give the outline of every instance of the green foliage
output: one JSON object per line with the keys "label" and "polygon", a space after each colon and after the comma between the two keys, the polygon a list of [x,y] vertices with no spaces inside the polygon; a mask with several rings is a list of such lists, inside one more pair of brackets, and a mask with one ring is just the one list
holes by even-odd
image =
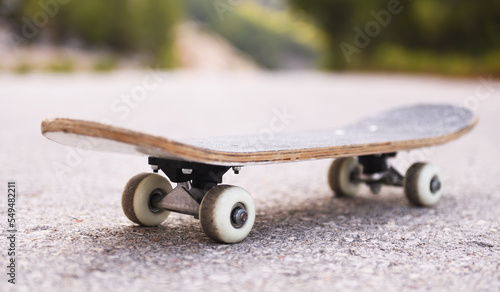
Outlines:
{"label": "green foliage", "polygon": [[93,68],[95,71],[102,72],[108,72],[114,70],[118,65],[118,58],[115,56],[110,55],[106,55],[97,59],[94,64]]}
{"label": "green foliage", "polygon": [[28,63],[24,62],[20,62],[15,66],[13,71],[18,74],[27,74],[32,72],[33,71],[33,67]]}
{"label": "green foliage", "polygon": [[47,71],[54,73],[69,73],[75,70],[75,64],[73,60],[67,58],[63,58],[61,59],[53,62],[49,64],[46,68]]}
{"label": "green foliage", "polygon": [[[77,0],[24,0],[19,7],[22,16],[18,20],[24,27],[28,22],[37,29],[44,30],[57,42],[62,42],[76,38],[82,40],[90,46],[99,47],[107,47],[119,52],[141,52],[149,55],[151,62],[162,67],[173,67],[174,59],[172,46],[174,39],[173,27],[179,18],[181,9],[177,0],[87,0],[83,1]],[[45,15],[48,20],[47,24],[42,21],[41,15]]]}
{"label": "green foliage", "polygon": [[252,1],[241,1],[219,0],[212,1],[196,0],[184,0],[185,9],[191,19],[198,21],[222,36],[243,52],[250,56],[263,67],[273,69],[286,67],[289,60],[300,60],[310,66],[314,64],[316,58],[323,47],[323,39],[320,31],[304,21],[305,17],[293,16],[289,10],[277,11],[271,11]]}
{"label": "green foliage", "polygon": [[[299,10],[308,13],[327,34],[330,48],[327,67],[335,69],[354,69],[358,70],[373,69],[379,66],[383,69],[425,72],[435,72],[451,74],[474,74],[488,70],[499,73],[498,67],[488,63],[490,62],[500,63],[500,0],[484,0],[480,2],[465,0],[419,0],[415,1],[403,0],[288,0]],[[389,13],[389,20],[383,11],[391,11],[389,5],[398,5],[397,13]],[[350,45],[352,50],[342,50],[342,43]],[[346,57],[346,52],[350,52],[350,58]],[[374,21],[378,25],[379,31],[374,25]],[[363,39],[362,33],[369,37]],[[374,15],[379,15],[379,19]]]}

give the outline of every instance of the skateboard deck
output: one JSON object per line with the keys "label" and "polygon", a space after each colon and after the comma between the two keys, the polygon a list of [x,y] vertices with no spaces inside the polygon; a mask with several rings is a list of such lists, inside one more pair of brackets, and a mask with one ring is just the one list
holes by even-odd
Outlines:
{"label": "skateboard deck", "polygon": [[383,153],[400,151],[442,144],[458,138],[472,129],[477,121],[477,117],[468,109],[451,105],[416,105],[390,110],[358,121],[352,124],[331,129],[294,133],[277,133],[270,138],[257,135],[221,137],[175,140],[93,122],[68,119],[57,119],[45,120],[42,124],[42,133],[51,140],[74,147],[81,147],[110,152],[116,152],[145,155],[176,160],[184,160],[217,165],[238,166],[253,164],[265,164]]}
{"label": "skateboard deck", "polygon": [[[79,148],[147,155],[154,173],[142,173],[130,178],[122,193],[122,207],[125,214],[131,221],[144,226],[160,225],[172,211],[193,216],[199,219],[202,229],[209,238],[222,243],[236,243],[246,238],[253,226],[256,212],[253,200],[249,193],[240,187],[221,184],[223,175],[232,168],[237,174],[242,166],[253,164],[268,164],[328,158],[335,158],[328,172],[328,183],[338,197],[353,197],[363,183],[369,186],[373,193],[378,193],[383,185],[403,187],[407,199],[415,205],[425,207],[434,206],[442,195],[442,181],[439,168],[433,164],[420,162],[412,165],[404,176],[391,166],[389,159],[399,151],[441,144],[458,138],[472,129],[479,119],[471,112],[464,108],[451,105],[417,105],[390,110],[361,120],[352,124],[327,130],[276,134],[265,139],[258,135],[176,140],[147,134],[93,122],[67,119],[53,119],[42,122],[42,132],[47,138],[63,144]],[[169,178],[156,174],[160,170]],[[178,183],[173,189],[170,182]]]}

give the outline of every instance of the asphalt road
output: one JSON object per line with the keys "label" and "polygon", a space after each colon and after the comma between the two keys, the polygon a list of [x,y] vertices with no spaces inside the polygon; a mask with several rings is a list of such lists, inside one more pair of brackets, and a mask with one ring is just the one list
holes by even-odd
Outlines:
{"label": "asphalt road", "polygon": [[[500,291],[500,134],[500,83],[488,81],[486,76],[470,79],[382,75],[325,75],[310,73],[264,74],[214,74],[134,72],[103,75],[0,75],[1,191],[0,291],[233,291],[237,290],[254,291],[391,291],[424,290],[455,291]],[[410,206],[399,188],[385,187],[379,195],[372,195],[366,187],[355,199],[335,199],[327,184],[326,175],[330,160],[277,165],[244,167],[239,175],[227,174],[224,182],[244,187],[253,195],[258,210],[254,229],[245,241],[234,245],[212,243],[202,232],[196,219],[174,213],[160,227],[140,228],[128,221],[122,213],[120,203],[121,191],[127,180],[138,172],[150,171],[146,158],[71,149],[45,139],[40,133],[40,123],[44,118],[67,117],[94,120],[176,138],[259,133],[270,129],[275,132],[331,127],[395,106],[426,102],[464,104],[475,108],[481,120],[473,132],[447,145],[400,154],[393,163],[403,172],[413,161],[426,160],[440,165],[445,179],[443,198],[435,208],[425,209]],[[17,182],[16,213],[16,285],[8,283],[9,248],[7,184],[11,179]],[[270,123],[285,112],[288,116],[278,128]]]}

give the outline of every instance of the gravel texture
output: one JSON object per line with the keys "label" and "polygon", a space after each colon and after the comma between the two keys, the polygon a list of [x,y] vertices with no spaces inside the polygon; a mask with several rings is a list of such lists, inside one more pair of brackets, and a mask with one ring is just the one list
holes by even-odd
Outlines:
{"label": "gravel texture", "polygon": [[[449,291],[500,291],[500,134],[500,84],[488,81],[486,76],[465,80],[389,75],[328,75],[309,73],[266,74],[223,74],[130,72],[105,75],[0,75],[1,137],[0,173],[4,206],[0,208],[2,227],[0,266],[7,266],[7,180],[16,179],[19,192],[16,203],[17,229],[16,285],[7,282],[6,267],[1,272],[0,291],[142,291],[146,290],[187,291],[330,291],[337,290],[374,291],[430,290]],[[250,134],[327,128],[354,121],[358,118],[397,106],[428,102],[466,104],[478,111],[480,120],[476,130],[461,139],[442,146],[402,153],[393,162],[402,173],[415,160],[428,160],[440,165],[445,180],[443,198],[436,207],[429,209],[410,207],[400,188],[385,187],[379,195],[373,196],[366,187],[353,199],[334,198],[327,184],[326,174],[330,161],[325,160],[288,164],[244,167],[239,175],[227,174],[224,182],[243,187],[253,195],[257,209],[256,223],[248,238],[240,244],[228,245],[213,243],[201,232],[198,221],[188,216],[173,214],[160,227],[140,228],[128,221],[120,210],[121,191],[128,179],[139,172],[150,171],[146,158],[73,149],[49,141],[40,134],[40,123],[44,118],[63,117],[93,120],[179,139],[217,135]],[[285,111],[290,115],[277,128],[273,121]]]}

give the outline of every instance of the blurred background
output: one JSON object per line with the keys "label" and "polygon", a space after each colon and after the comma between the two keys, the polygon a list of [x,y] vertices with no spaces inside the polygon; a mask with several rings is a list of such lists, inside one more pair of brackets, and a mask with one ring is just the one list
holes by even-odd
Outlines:
{"label": "blurred background", "polygon": [[370,71],[428,73],[455,76],[476,76],[484,74],[500,76],[500,0],[484,0],[480,2],[462,0],[317,0],[313,1],[301,0],[144,0],[140,1],[126,0],[0,0],[0,72],[30,73],[37,72],[110,71],[124,69],[140,69],[148,66],[166,69],[227,70],[295,70]]}
{"label": "blurred background", "polygon": [[[409,290],[466,291],[500,291],[500,223],[498,209],[500,202],[500,114],[500,67],[500,0],[35,0],[0,0],[0,177],[18,181],[19,271],[17,288],[0,279],[0,291],[149,291],[154,283],[156,290],[179,291],[234,291],[243,288],[258,291],[405,291]],[[47,118],[62,117],[95,121],[174,139],[301,131],[332,128],[390,108],[417,103],[447,103],[468,106],[481,116],[477,128],[469,135],[449,145],[399,154],[394,164],[403,174],[412,162],[431,161],[442,167],[447,193],[435,209],[410,208],[400,189],[387,188],[374,198],[366,186],[358,198],[343,200],[333,198],[327,182],[328,160],[268,166],[245,167],[241,175],[227,174],[225,182],[243,187],[254,196],[259,216],[249,240],[234,246],[212,244],[201,231],[197,220],[173,213],[164,225],[151,229],[134,227],[121,210],[121,192],[127,180],[139,172],[151,170],[144,157],[96,152],[82,140],[82,150],[57,144],[40,135],[40,122]],[[1,252],[0,265],[7,265],[7,252]],[[6,207],[0,209],[0,220],[7,218]]]}

